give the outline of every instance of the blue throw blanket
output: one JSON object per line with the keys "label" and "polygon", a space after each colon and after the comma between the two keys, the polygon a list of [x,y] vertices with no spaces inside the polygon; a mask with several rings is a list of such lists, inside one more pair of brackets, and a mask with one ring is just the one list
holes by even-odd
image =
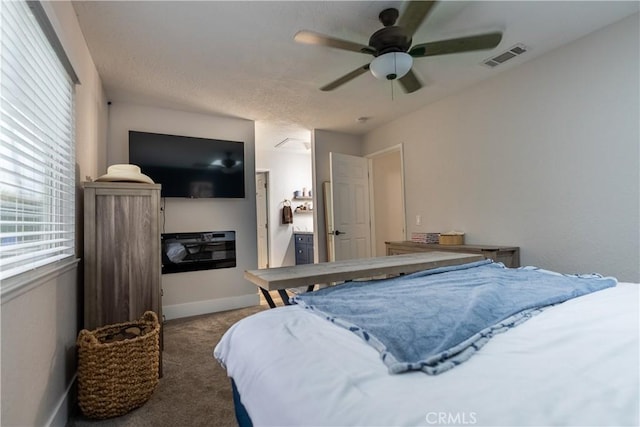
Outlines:
{"label": "blue throw blanket", "polygon": [[435,375],[450,369],[468,359],[496,333],[503,332],[521,323],[550,305],[616,285],[617,280],[596,275],[564,275],[530,267],[510,269],[487,260],[472,263],[429,270],[389,279],[349,283],[295,296],[291,300],[330,321],[355,333],[380,352],[382,360],[388,367],[390,373],[399,373],[410,370],[419,370]]}

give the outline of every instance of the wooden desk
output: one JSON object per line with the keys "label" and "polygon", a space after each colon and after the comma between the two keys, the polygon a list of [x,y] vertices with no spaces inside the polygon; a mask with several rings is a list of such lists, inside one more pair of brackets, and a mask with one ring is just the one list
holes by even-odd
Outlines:
{"label": "wooden desk", "polygon": [[411,273],[424,270],[479,261],[483,259],[482,255],[439,252],[423,252],[400,255],[330,262],[245,271],[244,277],[259,287],[270,307],[276,307],[268,291],[277,290],[284,303],[288,305],[288,296],[285,289],[295,287],[308,286],[310,291],[315,284],[327,283],[386,275],[395,275]]}

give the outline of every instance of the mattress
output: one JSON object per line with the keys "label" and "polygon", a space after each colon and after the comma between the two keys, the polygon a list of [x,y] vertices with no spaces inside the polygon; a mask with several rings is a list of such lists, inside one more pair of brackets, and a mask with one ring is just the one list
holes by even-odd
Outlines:
{"label": "mattress", "polygon": [[639,284],[621,283],[614,287],[576,298],[550,308],[513,329],[494,337],[468,361],[452,370],[434,377],[419,371],[390,375],[378,352],[356,335],[294,305],[264,311],[242,320],[229,329],[215,348],[214,355],[234,381],[243,404],[254,425],[305,426],[477,425],[482,426],[531,426],[560,425],[591,426],[636,425],[640,423]]}

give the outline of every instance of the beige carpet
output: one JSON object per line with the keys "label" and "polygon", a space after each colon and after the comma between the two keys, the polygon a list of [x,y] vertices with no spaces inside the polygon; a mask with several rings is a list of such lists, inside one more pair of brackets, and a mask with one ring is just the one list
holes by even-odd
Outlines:
{"label": "beige carpet", "polygon": [[182,319],[173,320],[166,322],[164,332],[165,346],[163,354],[164,375],[151,398],[141,407],[123,416],[106,420],[90,420],[78,413],[69,420],[68,426],[232,426],[236,425],[230,383],[225,371],[212,356],[213,349],[226,330],[234,323],[242,318],[269,308],[264,303],[258,306]]}

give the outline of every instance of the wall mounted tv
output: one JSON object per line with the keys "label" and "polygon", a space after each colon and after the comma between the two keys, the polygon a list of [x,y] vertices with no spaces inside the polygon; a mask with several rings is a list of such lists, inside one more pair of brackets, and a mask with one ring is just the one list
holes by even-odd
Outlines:
{"label": "wall mounted tv", "polygon": [[129,131],[129,163],[139,166],[144,174],[148,175],[154,182],[162,185],[161,193],[162,197],[205,198],[245,198],[245,171],[244,146],[243,142],[161,134],[133,131]]}

